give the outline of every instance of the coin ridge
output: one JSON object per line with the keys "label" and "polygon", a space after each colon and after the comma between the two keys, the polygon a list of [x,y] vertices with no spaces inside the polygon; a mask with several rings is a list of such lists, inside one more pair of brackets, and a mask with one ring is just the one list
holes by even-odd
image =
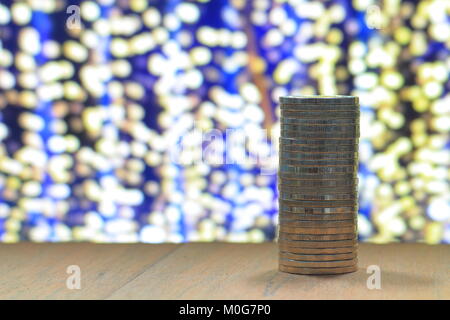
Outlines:
{"label": "coin ridge", "polygon": [[301,167],[312,167],[310,166],[319,167],[323,167],[327,166],[331,167],[344,166],[354,166],[358,165],[359,160],[352,159],[330,160],[314,160],[296,159],[292,159],[280,158],[279,163],[281,165],[287,165]]}
{"label": "coin ridge", "polygon": [[280,232],[291,233],[315,234],[332,234],[347,233],[356,232],[356,225],[354,226],[342,227],[287,227],[283,225],[280,225],[279,228]]}
{"label": "coin ridge", "polygon": [[[313,210],[316,209],[322,209],[344,208],[358,208],[358,202],[352,200],[352,204],[348,203],[348,201],[345,202],[347,203],[341,203],[334,205],[333,205],[326,203],[315,202],[313,203],[310,201],[306,204],[304,200],[296,200],[294,204],[290,205],[288,203],[287,207],[301,208],[308,209],[313,211],[320,212],[320,210]],[[279,203],[280,204],[284,206],[287,201],[288,200],[280,200]],[[300,213],[304,212],[304,214],[306,210],[305,210],[298,212]],[[324,211],[333,212],[329,210],[328,210]],[[335,212],[340,212],[338,211],[334,211]],[[292,202],[294,201],[289,201]],[[337,201],[332,201],[335,202]],[[292,211],[295,212],[297,211]]]}
{"label": "coin ridge", "polygon": [[309,186],[305,187],[288,185],[281,182],[277,183],[278,190],[283,191],[292,192],[313,193],[317,193],[321,194],[326,193],[335,193],[354,192],[358,192],[358,185],[352,184],[342,186],[324,187],[317,186],[313,187]]}
{"label": "coin ridge", "polygon": [[292,160],[319,160],[317,161],[326,160],[353,160],[357,161],[359,157],[359,152],[328,152],[326,153],[298,152],[280,151],[280,158]]}
{"label": "coin ridge", "polygon": [[302,124],[294,123],[287,123],[280,121],[280,128],[284,127],[291,128],[292,126],[293,130],[304,130],[307,132],[318,132],[325,131],[323,132],[338,131],[353,131],[359,129],[360,129],[360,124],[356,123],[348,124],[325,125],[319,124],[312,124],[306,123]]}
{"label": "coin ridge", "polygon": [[299,101],[303,103],[314,103],[317,101],[329,102],[338,103],[342,101],[354,101],[355,103],[359,103],[359,97],[350,95],[285,95],[279,97],[280,103],[286,102],[290,103],[295,101]]}
{"label": "coin ridge", "polygon": [[357,252],[349,253],[327,254],[300,254],[280,251],[278,255],[279,258],[288,259],[292,260],[301,259],[300,261],[335,261],[341,259],[345,260],[357,258]]}
{"label": "coin ridge", "polygon": [[[313,145],[311,146],[298,146],[298,145],[281,142],[279,145],[280,147],[280,152],[283,152],[295,154],[297,153],[309,155],[313,155],[337,153],[356,153],[359,157],[359,144],[353,145],[340,145],[318,146]],[[294,148],[294,150],[285,150],[288,148]]]}
{"label": "coin ridge", "polygon": [[[337,207],[311,207],[295,206],[286,208],[282,205],[280,205],[279,211],[281,212],[293,214],[304,214],[327,215],[336,214],[351,213],[355,212],[358,210],[358,206],[356,205],[352,207],[345,206]],[[325,209],[335,209],[337,208],[342,208],[342,210],[322,210]],[[292,208],[299,208],[294,210],[293,212]],[[287,209],[291,209],[291,210],[287,210]]]}
{"label": "coin ridge", "polygon": [[357,215],[356,211],[354,212],[347,213],[341,214],[337,213],[333,214],[311,214],[293,213],[289,213],[280,210],[278,214],[279,219],[284,218],[290,220],[294,220],[298,219],[318,221],[325,221],[342,220],[357,219]]}
{"label": "coin ridge", "polygon": [[351,241],[355,241],[355,244],[357,244],[358,238],[357,234],[353,232],[354,233],[348,233],[329,235],[314,235],[294,234],[284,233],[278,232],[277,235],[278,238],[281,242],[286,241],[320,241],[318,242],[325,241],[339,241],[344,240]]}
{"label": "coin ridge", "polygon": [[349,193],[341,193],[332,195],[330,194],[313,194],[293,193],[289,193],[287,194],[282,192],[278,197],[284,200],[297,200],[320,201],[327,201],[350,200],[355,200],[359,197],[358,196],[357,194]]}
{"label": "coin ridge", "polygon": [[279,242],[278,245],[279,250],[281,250],[293,253],[304,254],[329,254],[346,253],[357,252],[358,248],[358,245],[346,246],[337,247],[327,246],[321,246],[321,247],[313,245],[305,246],[301,247],[284,245]]}
{"label": "coin ridge", "polygon": [[278,249],[292,253],[303,254],[330,254],[347,253],[358,252],[358,246],[352,246],[332,247],[318,247],[314,246],[304,247],[300,247],[284,246],[280,244],[279,243],[278,248]]}
{"label": "coin ridge", "polygon": [[308,267],[337,267],[352,266],[358,263],[357,258],[338,261],[302,261],[287,259],[279,258],[279,264],[285,265],[287,266]]}
{"label": "coin ridge", "polygon": [[310,105],[292,104],[288,104],[282,103],[284,104],[279,104],[279,109],[284,111],[288,111],[311,112],[330,111],[337,112],[361,112],[360,106],[347,104],[337,105]]}
{"label": "coin ridge", "polygon": [[314,223],[325,224],[344,223],[354,224],[356,222],[357,218],[355,217],[347,219],[329,220],[319,220],[299,219],[301,218],[295,219],[289,219],[283,218],[279,214],[279,218],[278,221],[281,222],[288,224],[290,223],[294,223],[294,224],[298,222],[301,223]]}
{"label": "coin ridge", "polygon": [[298,119],[321,120],[325,120],[348,119],[360,118],[360,112],[351,112],[347,111],[337,112],[327,112],[325,116],[323,111],[312,112],[290,111],[281,110],[281,117],[289,119]]}
{"label": "coin ridge", "polygon": [[289,124],[300,124],[313,125],[328,126],[347,125],[347,124],[356,125],[356,124],[360,125],[360,118],[358,117],[353,118],[337,119],[312,119],[298,118],[280,117],[280,123]]}
{"label": "coin ridge", "polygon": [[357,265],[349,267],[331,268],[301,268],[285,266],[279,265],[279,271],[292,274],[305,275],[329,275],[344,274],[349,273],[356,272],[358,269]]}
{"label": "coin ridge", "polygon": [[[280,238],[280,236],[290,236],[288,235],[297,236],[295,235],[304,236],[308,236],[308,235],[292,233],[288,233],[278,232],[278,243],[283,245],[283,246],[295,248],[325,248],[329,249],[332,248],[353,247],[357,246],[359,242],[357,238],[352,239],[330,240],[299,240],[284,238]],[[337,235],[348,234],[353,234],[356,236],[358,235],[355,233],[341,233]]]}

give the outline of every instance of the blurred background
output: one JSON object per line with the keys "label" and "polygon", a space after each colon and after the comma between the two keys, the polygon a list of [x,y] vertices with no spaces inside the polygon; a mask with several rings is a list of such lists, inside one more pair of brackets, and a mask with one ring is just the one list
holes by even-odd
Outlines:
{"label": "blurred background", "polygon": [[[279,126],[278,96],[290,94],[348,94],[360,96],[361,110],[359,235],[361,240],[374,242],[413,241],[431,243],[450,243],[450,138],[450,84],[450,0],[413,1],[379,0],[330,1],[272,0],[62,1],[49,0],[1,1],[0,11],[0,239],[4,242],[31,241],[160,242],[213,241],[255,242],[272,241],[276,235],[277,205],[276,174],[261,174],[261,163],[237,164],[174,161],[169,152],[172,137],[184,137],[193,128],[223,131],[232,128],[248,133],[247,149],[276,149]],[[253,134],[264,128],[273,138],[263,141]]]}

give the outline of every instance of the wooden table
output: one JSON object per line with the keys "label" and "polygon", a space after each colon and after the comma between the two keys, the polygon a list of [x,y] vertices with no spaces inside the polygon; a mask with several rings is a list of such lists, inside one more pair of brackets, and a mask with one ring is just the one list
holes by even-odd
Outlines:
{"label": "wooden table", "polygon": [[[359,244],[359,270],[354,273],[336,276],[301,276],[277,272],[277,247],[275,243],[249,244],[214,243],[164,244],[100,244],[78,243],[50,244],[21,243],[17,244],[0,244],[0,299],[379,299],[450,299],[450,245],[400,244],[379,245],[371,244]],[[369,276],[366,269],[370,265],[378,265],[381,270],[381,289],[368,289],[366,284]],[[69,265],[78,265],[81,271],[81,289],[67,289],[66,281],[71,275],[66,272]]]}

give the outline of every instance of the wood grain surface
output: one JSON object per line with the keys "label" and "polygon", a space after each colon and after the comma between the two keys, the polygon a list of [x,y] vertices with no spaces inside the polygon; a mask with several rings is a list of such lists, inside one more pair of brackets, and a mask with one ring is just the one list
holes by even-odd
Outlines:
{"label": "wood grain surface", "polygon": [[[165,244],[101,244],[79,243],[49,244],[20,243],[16,244],[0,244],[0,299],[450,299],[450,245],[400,244],[379,245],[371,244],[360,244],[358,253],[360,269],[355,273],[333,276],[302,276],[278,272],[277,266],[277,243],[247,244],[213,243]],[[66,280],[70,275],[65,272],[69,265],[78,265],[81,270],[81,289],[67,289]],[[381,289],[369,290],[366,285],[369,274],[366,268],[371,265],[378,265],[381,270]]]}

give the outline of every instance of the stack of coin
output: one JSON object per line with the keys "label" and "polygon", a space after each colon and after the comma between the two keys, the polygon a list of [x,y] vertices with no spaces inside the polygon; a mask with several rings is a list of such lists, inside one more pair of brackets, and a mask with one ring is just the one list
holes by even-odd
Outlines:
{"label": "stack of coin", "polygon": [[357,184],[359,121],[359,101],[357,97],[349,96],[280,96],[281,125],[278,184],[279,194],[279,271],[300,274],[337,274],[357,271],[357,217],[358,205]]}

